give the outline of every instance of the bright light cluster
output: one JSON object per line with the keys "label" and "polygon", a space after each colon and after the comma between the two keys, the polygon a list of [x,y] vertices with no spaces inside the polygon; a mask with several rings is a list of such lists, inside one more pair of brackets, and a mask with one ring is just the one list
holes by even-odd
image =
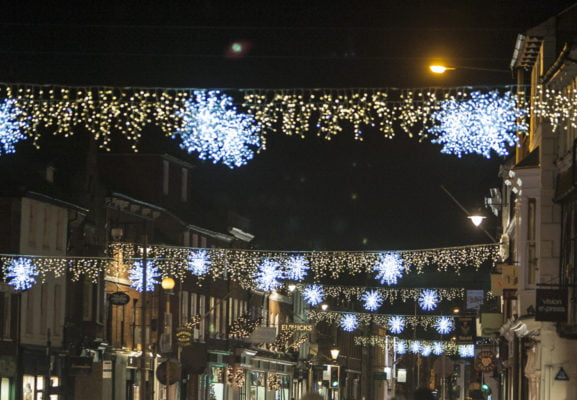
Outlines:
{"label": "bright light cluster", "polygon": [[300,281],[304,279],[310,267],[308,262],[306,258],[302,256],[293,256],[288,259],[285,263],[285,267],[286,271],[285,275],[287,279],[295,281]]}
{"label": "bright light cluster", "polygon": [[4,99],[0,104],[0,157],[2,154],[2,149],[5,154],[14,153],[15,149],[14,145],[18,142],[27,138],[23,133],[23,130],[27,128],[28,124],[21,117],[22,112],[14,100],[8,99]]}
{"label": "bright light cluster", "polygon": [[427,357],[432,353],[433,349],[432,345],[426,344],[421,347],[421,355],[425,357]]}
{"label": "bright light cluster", "polygon": [[315,306],[323,302],[324,293],[321,285],[314,284],[307,287],[303,290],[303,296],[306,302],[311,306]]}
{"label": "bright light cluster", "polygon": [[436,291],[431,289],[423,289],[420,295],[418,300],[420,308],[425,311],[432,311],[437,307],[438,303],[438,295]]}
{"label": "bright light cluster", "polygon": [[399,340],[395,342],[395,352],[400,355],[406,354],[408,350],[408,346],[406,341],[402,340]]}
{"label": "bright light cluster", "polygon": [[421,353],[422,347],[420,341],[412,341],[410,344],[410,349],[411,353],[416,354]]}
{"label": "bright light cluster", "polygon": [[383,297],[378,290],[370,290],[372,291],[367,291],[360,297],[364,302],[364,308],[369,311],[375,311],[380,308],[383,302]]}
{"label": "bright light cluster", "polygon": [[22,258],[18,258],[10,261],[6,267],[5,274],[8,284],[18,291],[23,291],[31,288],[36,282],[35,277],[39,275],[37,269],[30,259]]}
{"label": "bright light cluster", "polygon": [[398,334],[402,333],[405,327],[405,321],[404,317],[400,316],[392,316],[387,322],[389,332],[393,334]]}
{"label": "bright light cluster", "polygon": [[272,260],[267,259],[258,266],[258,271],[255,278],[257,289],[264,291],[271,291],[277,289],[281,284],[280,280],[283,279],[283,272],[281,268],[280,264]]}
{"label": "bright light cluster", "polygon": [[381,254],[374,266],[374,270],[377,274],[376,279],[380,280],[381,284],[394,285],[398,284],[398,279],[403,277],[404,268],[403,261],[401,257],[398,253],[384,253],[386,254]]}
{"label": "bright light cluster", "polygon": [[342,316],[340,323],[341,328],[345,331],[350,332],[354,331],[358,326],[359,324],[357,316],[353,314],[346,314]]}
{"label": "bright light cluster", "polygon": [[467,345],[458,345],[458,353],[460,357],[465,358],[471,358],[475,356],[475,347],[472,343]]}
{"label": "bright light cluster", "polygon": [[[144,269],[142,261],[135,261],[132,268],[129,271],[129,279],[131,282],[130,286],[136,289],[137,291],[142,292],[144,287]],[[162,276],[158,268],[152,260],[147,260],[146,265],[146,291],[154,291],[154,285],[161,283],[157,280]]]}
{"label": "bright light cluster", "polygon": [[188,269],[193,275],[200,276],[207,274],[210,267],[210,257],[205,250],[200,250],[196,251],[191,251],[187,258]]}
{"label": "bright light cluster", "polygon": [[438,356],[442,354],[444,351],[444,347],[443,343],[439,342],[434,342],[432,346],[432,350],[433,354]]}
{"label": "bright light cluster", "polygon": [[442,102],[439,109],[432,114],[431,118],[438,121],[438,125],[432,127],[427,131],[432,135],[437,137],[431,141],[442,145],[441,153],[452,154],[460,157],[464,154],[480,154],[489,159],[492,151],[501,156],[509,155],[507,147],[515,145],[518,141],[517,133],[527,130],[526,124],[522,122],[526,112],[517,106],[517,98],[508,92],[501,95],[497,90],[488,93],[472,92],[469,99],[450,99]]}
{"label": "bright light cluster", "polygon": [[221,163],[232,169],[244,165],[253,158],[254,152],[251,147],[258,147],[262,141],[258,133],[261,129],[250,114],[238,113],[231,97],[215,90],[213,91],[194,91],[194,97],[186,101],[184,109],[177,115],[182,118],[182,127],[175,132],[173,136],[178,136],[182,140],[181,147],[190,153],[197,152],[202,160],[210,159],[215,163]]}
{"label": "bright light cluster", "polygon": [[437,318],[435,322],[435,328],[438,333],[442,335],[449,334],[453,329],[453,321],[450,317],[444,316],[442,316]]}

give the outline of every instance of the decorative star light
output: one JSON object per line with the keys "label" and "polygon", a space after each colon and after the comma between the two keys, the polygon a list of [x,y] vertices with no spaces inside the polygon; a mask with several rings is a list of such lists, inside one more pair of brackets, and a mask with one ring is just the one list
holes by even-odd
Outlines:
{"label": "decorative star light", "polygon": [[361,298],[364,302],[364,308],[369,311],[375,311],[381,307],[383,301],[383,297],[380,292],[376,290],[371,290],[373,291],[368,291],[363,294]]}
{"label": "decorative star light", "polygon": [[283,278],[283,272],[281,269],[280,264],[272,260],[267,259],[262,263],[258,267],[258,271],[255,278],[258,289],[264,291],[269,291],[277,289],[281,284],[279,280]]}
{"label": "decorative star light", "polygon": [[423,345],[421,349],[421,355],[425,357],[427,357],[431,354],[433,349],[432,346],[427,344],[428,345]]}
{"label": "decorative star light", "polygon": [[374,266],[374,270],[377,274],[376,279],[380,280],[381,284],[393,285],[397,284],[399,278],[402,278],[404,269],[403,261],[401,257],[398,253],[384,253],[386,254],[381,254]]}
{"label": "decorative star light", "polygon": [[324,292],[322,286],[314,284],[307,287],[303,290],[303,296],[306,302],[311,306],[315,306],[323,302]]}
{"label": "decorative star light", "polygon": [[406,341],[401,340],[397,340],[395,344],[395,350],[397,354],[402,355],[407,353],[408,349],[408,347]]}
{"label": "decorative star light", "polygon": [[423,289],[420,294],[418,300],[420,308],[425,311],[430,311],[434,310],[437,306],[439,299],[438,295],[436,291],[431,289]]}
{"label": "decorative star light", "polygon": [[208,272],[210,265],[210,258],[208,254],[205,250],[199,250],[197,251],[191,251],[187,258],[187,262],[189,271],[194,275],[199,276],[204,275]]}
{"label": "decorative star light", "polygon": [[7,283],[12,286],[18,291],[23,291],[31,288],[36,282],[35,277],[39,275],[37,269],[30,259],[22,258],[18,258],[10,261],[6,267],[5,276],[8,281]]}
{"label": "decorative star light", "polygon": [[434,342],[432,346],[432,350],[433,354],[437,355],[437,356],[441,355],[444,351],[444,347],[443,343],[439,342]]}
{"label": "decorative star light", "polygon": [[410,345],[410,349],[411,353],[417,354],[421,352],[422,346],[420,342],[421,341],[412,341]]}
{"label": "decorative star light", "polygon": [[14,153],[15,149],[14,145],[18,142],[27,138],[22,132],[24,128],[25,130],[28,126],[27,122],[21,119],[20,117],[22,113],[14,100],[8,99],[4,99],[0,104],[0,157],[2,154],[2,149],[5,154]]}
{"label": "decorative star light", "polygon": [[[143,274],[144,270],[142,261],[135,261],[132,268],[129,271],[129,280],[132,282],[130,286],[136,289],[137,291],[142,292],[144,287],[144,278]],[[152,260],[147,260],[146,267],[146,291],[154,291],[154,285],[160,283],[158,279],[161,275],[158,268]]]}
{"label": "decorative star light", "polygon": [[450,333],[453,329],[453,320],[449,317],[445,316],[441,316],[436,319],[435,324],[435,328],[438,333],[442,335],[444,335]]}
{"label": "decorative star light", "polygon": [[345,314],[341,319],[340,324],[341,328],[345,331],[350,332],[354,331],[358,326],[359,325],[357,316],[353,314]]}
{"label": "decorative star light", "polygon": [[469,99],[450,99],[442,102],[439,110],[434,112],[431,117],[440,123],[427,131],[437,137],[431,142],[443,145],[441,153],[452,154],[460,157],[464,154],[478,153],[489,159],[492,150],[500,156],[509,155],[507,147],[515,145],[518,141],[517,133],[528,130],[526,124],[522,122],[526,112],[517,106],[518,101],[515,96],[508,92],[502,95],[495,91],[487,93],[472,92]]}
{"label": "decorative star light", "polygon": [[299,281],[303,280],[306,275],[309,268],[309,264],[306,258],[302,256],[294,256],[289,258],[286,262],[285,266],[286,270],[286,279],[295,281]]}
{"label": "decorative star light", "polygon": [[458,353],[460,357],[465,358],[471,358],[475,356],[475,347],[472,343],[467,345],[459,345],[458,348]]}
{"label": "decorative star light", "polygon": [[194,91],[194,97],[186,101],[184,109],[176,115],[182,118],[182,127],[175,132],[174,136],[179,136],[182,141],[181,147],[190,153],[197,152],[202,160],[210,159],[215,163],[221,163],[232,169],[244,165],[253,158],[254,152],[250,146],[259,147],[262,140],[258,134],[260,128],[251,115],[240,113],[236,110],[231,97],[217,91]]}
{"label": "decorative star light", "polygon": [[387,321],[388,329],[389,327],[389,332],[393,334],[398,334],[402,333],[405,327],[405,321],[404,317],[400,316],[393,316]]}

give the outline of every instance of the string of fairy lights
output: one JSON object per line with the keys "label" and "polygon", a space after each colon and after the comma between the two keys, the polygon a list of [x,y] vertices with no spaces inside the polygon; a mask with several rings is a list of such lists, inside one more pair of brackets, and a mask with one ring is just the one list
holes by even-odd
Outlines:
{"label": "string of fairy lights", "polygon": [[409,353],[416,354],[426,357],[433,355],[439,355],[444,354],[453,355],[457,354],[462,358],[471,358],[475,356],[475,344],[459,344],[452,340],[431,340],[409,339],[400,339],[389,336],[374,336],[355,336],[354,341],[355,345],[368,346],[375,346],[380,347],[389,351],[393,351],[397,354],[402,355]]}
{"label": "string of fairy lights", "polygon": [[355,139],[362,140],[368,129],[376,129],[386,138],[392,138],[399,132],[442,145],[442,152],[459,156],[474,153],[489,157],[493,154],[506,155],[509,147],[518,143],[519,136],[527,130],[526,118],[535,117],[550,121],[552,128],[577,126],[577,88],[570,92],[537,86],[533,92],[522,86],[493,88],[444,88],[400,89],[392,88],[370,89],[253,89],[231,90],[198,89],[94,87],[74,87],[22,84],[0,84],[0,153],[13,153],[18,142],[29,139],[37,147],[43,135],[50,134],[68,137],[80,130],[88,131],[101,148],[110,150],[114,132],[123,136],[136,152],[144,129],[150,125],[159,127],[164,134],[175,139],[182,148],[202,159],[234,168],[244,165],[259,151],[266,150],[266,134],[277,133],[301,137],[315,135],[330,140],[343,132],[352,131]]}

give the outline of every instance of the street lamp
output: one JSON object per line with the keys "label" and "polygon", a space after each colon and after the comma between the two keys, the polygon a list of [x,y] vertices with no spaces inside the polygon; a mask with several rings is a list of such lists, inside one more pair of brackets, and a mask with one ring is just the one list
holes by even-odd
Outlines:
{"label": "street lamp", "polygon": [[467,218],[469,218],[473,224],[477,227],[479,227],[483,221],[487,218],[480,210],[477,210],[477,211],[468,216]]}
{"label": "street lamp", "polygon": [[340,349],[339,349],[335,347],[330,349],[331,358],[335,361],[338,359],[340,353]]}
{"label": "street lamp", "polygon": [[487,68],[481,67],[459,66],[448,66],[441,64],[429,64],[429,69],[432,73],[437,74],[443,74],[449,70],[471,70],[478,71],[499,72],[508,72],[506,73],[512,72],[507,69]]}

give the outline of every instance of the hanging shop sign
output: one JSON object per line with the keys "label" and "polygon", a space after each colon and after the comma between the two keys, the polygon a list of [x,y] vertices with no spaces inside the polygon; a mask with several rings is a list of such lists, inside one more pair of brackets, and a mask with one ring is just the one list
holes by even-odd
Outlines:
{"label": "hanging shop sign", "polygon": [[485,350],[478,353],[475,359],[474,366],[475,370],[486,373],[491,372],[495,369],[497,364],[497,360],[495,354],[491,351]]}
{"label": "hanging shop sign", "polygon": [[484,299],[484,291],[482,290],[467,290],[466,293],[466,306],[467,310],[479,310],[482,305],[483,305]]}
{"label": "hanging shop sign", "polygon": [[182,327],[177,329],[175,334],[178,345],[183,346],[188,346],[192,343],[193,337],[193,333],[190,329]]}
{"label": "hanging shop sign", "polygon": [[112,305],[126,305],[130,300],[130,296],[123,292],[118,291],[120,292],[116,292],[109,294],[109,300]]}
{"label": "hanging shop sign", "polygon": [[569,379],[569,377],[563,368],[564,367],[560,367],[560,368],[556,375],[554,379],[557,381],[568,381]]}
{"label": "hanging shop sign", "polygon": [[549,321],[553,322],[566,321],[567,317],[567,289],[536,289],[536,308],[535,321]]}
{"label": "hanging shop sign", "polygon": [[455,331],[456,341],[459,343],[474,343],[475,339],[475,335],[476,323],[475,317],[456,317],[455,320]]}

